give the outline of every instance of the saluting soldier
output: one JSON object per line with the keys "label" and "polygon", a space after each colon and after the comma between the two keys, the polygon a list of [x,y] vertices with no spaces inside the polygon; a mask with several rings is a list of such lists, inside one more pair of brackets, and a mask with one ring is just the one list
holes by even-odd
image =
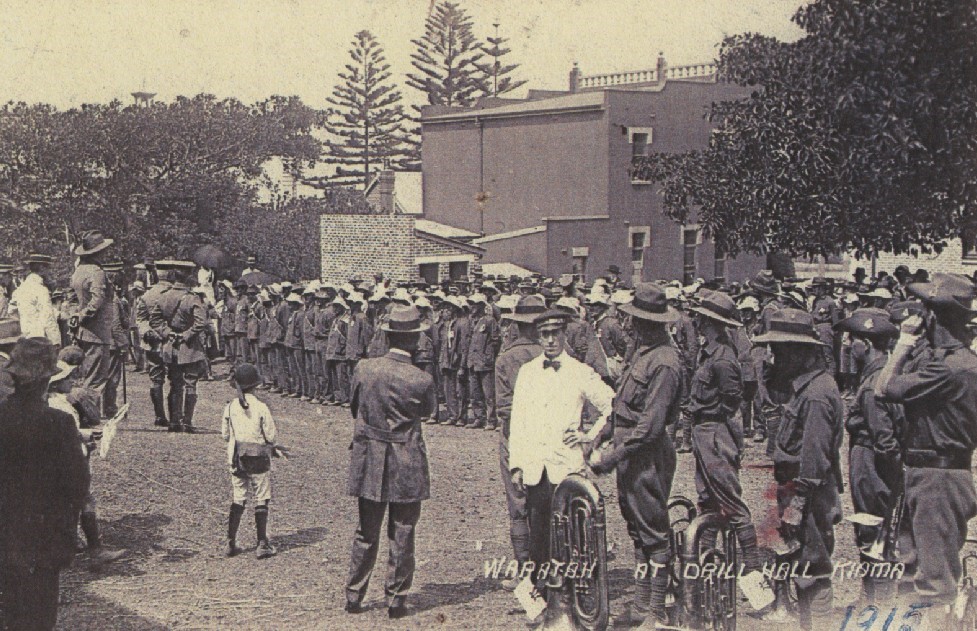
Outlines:
{"label": "saluting soldier", "polygon": [[775,438],[776,446],[773,458],[782,533],[785,541],[799,543],[800,547],[790,560],[799,562],[809,575],[794,579],[798,595],[798,609],[801,627],[810,630],[814,616],[824,616],[830,613],[832,600],[831,583],[834,527],[841,519],[840,491],[843,487],[839,453],[844,429],[844,406],[835,381],[824,368],[821,343],[816,334],[812,317],[800,309],[784,308],[771,314],[766,323],[766,332],[754,339],[755,344],[768,344],[772,349],[776,370],[789,386],[790,396],[783,408],[781,423]]}
{"label": "saluting soldier", "polygon": [[[743,567],[747,575],[761,569],[756,532],[749,509],[743,500],[739,473],[744,445],[742,421],[736,415],[742,399],[742,373],[737,357],[738,353],[729,336],[729,328],[738,329],[743,325],[736,319],[737,312],[735,302],[726,294],[717,291],[707,293],[698,305],[689,309],[698,316],[697,329],[705,341],[700,353],[690,391],[689,413],[692,419],[692,444],[696,462],[695,477],[700,509],[717,512],[725,517],[734,530],[741,549]],[[751,579],[760,582],[758,576]]]}
{"label": "saluting soldier", "polygon": [[85,354],[83,369],[85,385],[95,391],[101,396],[109,376],[113,315],[111,295],[112,291],[108,278],[100,266],[106,251],[114,241],[95,231],[83,233],[81,242],[74,250],[80,261],[72,276],[71,285],[77,299],[77,309],[69,322],[69,327],[75,331],[76,341]]}
{"label": "saluting soldier", "polygon": [[[860,374],[860,382],[846,421],[846,429],[849,435],[849,477],[854,511],[889,518],[894,508],[894,503],[902,484],[902,440],[904,436],[904,416],[901,406],[877,400],[875,387],[877,379],[888,357],[887,352],[892,338],[898,334],[898,329],[890,320],[887,312],[878,308],[857,309],[852,316],[838,323],[837,328],[863,340],[868,349],[864,365]],[[879,536],[880,526],[855,524],[855,533],[861,562],[875,564],[880,560],[867,555]],[[883,581],[875,577],[878,572],[871,572],[862,579],[862,596],[867,604],[879,604]]]}
{"label": "saluting soldier", "polygon": [[388,538],[389,559],[385,588],[389,618],[402,618],[407,614],[406,599],[412,584],[415,569],[414,540],[422,502],[430,497],[430,477],[421,421],[435,413],[437,401],[433,378],[410,363],[423,327],[416,307],[396,306],[385,324],[390,350],[384,357],[360,361],[353,376],[351,411],[356,420],[350,454],[348,494],[358,498],[359,523],[352,546],[349,576],[346,588],[346,612],[360,614],[376,558],[384,515],[389,509]]}
{"label": "saluting soldier", "polygon": [[[613,447],[604,453],[597,451],[591,459],[591,468],[597,473],[606,473],[616,467],[619,504],[635,549],[636,564],[653,563],[666,568],[670,560],[670,528],[667,505],[676,465],[675,448],[666,431],[666,426],[678,422],[684,388],[685,372],[679,353],[672,344],[667,326],[678,319],[676,311],[667,304],[664,289],[655,283],[638,283],[633,301],[619,308],[631,317],[638,343],[632,363],[624,373],[614,404]],[[668,621],[664,603],[668,580],[667,572],[660,571],[636,579],[634,598],[630,610],[631,623],[639,624],[649,615],[662,624]]]}
{"label": "saluting soldier", "polygon": [[[968,521],[977,515],[977,498],[972,471],[972,457],[977,440],[977,357],[969,348],[972,336],[966,325],[977,313],[974,309],[974,284],[964,275],[935,273],[930,281],[908,284],[907,291],[924,302],[931,312],[926,324],[920,316],[911,316],[901,323],[897,345],[878,378],[876,389],[886,400],[903,404],[907,423],[905,445],[905,516],[916,550],[915,592],[927,601],[937,603],[945,615],[954,600],[961,571],[960,553],[966,540]],[[921,356],[913,367],[907,368],[920,336],[928,335],[932,351]]]}
{"label": "saluting soldier", "polygon": [[170,383],[168,397],[169,415],[169,432],[194,433],[192,422],[197,398],[196,386],[205,370],[206,355],[200,335],[207,326],[206,310],[202,299],[191,291],[189,283],[196,265],[189,261],[170,261],[169,265],[174,276],[174,284],[161,292],[159,299],[150,309],[150,323],[152,328],[163,333],[162,356]]}

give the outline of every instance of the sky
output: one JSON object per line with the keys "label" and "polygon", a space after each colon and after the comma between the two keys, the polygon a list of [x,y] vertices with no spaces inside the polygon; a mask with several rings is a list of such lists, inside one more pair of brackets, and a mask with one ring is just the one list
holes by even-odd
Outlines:
{"label": "sky", "polygon": [[[357,31],[370,29],[384,47],[395,78],[402,80],[410,67],[411,39],[420,37],[432,0],[0,0],[0,101],[46,102],[64,108],[119,99],[130,103],[132,91],[156,92],[161,100],[205,92],[253,103],[273,94],[297,95],[314,108],[324,107]],[[671,66],[711,61],[723,36],[754,31],[785,40],[797,39],[801,32],[789,19],[804,0],[457,0],[474,18],[475,34],[482,38],[492,34],[497,21],[512,50],[508,60],[522,65],[516,74],[536,89],[565,89],[572,62],[578,62],[584,75],[653,68],[660,50]],[[413,90],[404,86],[404,96],[413,101]]]}

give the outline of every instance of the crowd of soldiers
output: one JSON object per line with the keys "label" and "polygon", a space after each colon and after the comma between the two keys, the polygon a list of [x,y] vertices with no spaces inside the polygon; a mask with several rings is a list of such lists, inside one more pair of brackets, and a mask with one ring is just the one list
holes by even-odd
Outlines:
{"label": "crowd of soldiers", "polygon": [[[80,348],[85,385],[98,393],[103,419],[117,412],[117,392],[127,358],[148,373],[155,423],[173,432],[192,432],[197,382],[213,373],[209,361],[222,352],[230,369],[248,362],[257,368],[260,389],[313,404],[356,408],[357,363],[390,355],[390,315],[405,307],[417,314],[417,344],[409,344],[410,363],[430,376],[437,399],[424,422],[500,431],[500,455],[515,558],[528,562],[536,540],[526,501],[532,490],[509,464],[510,421],[519,370],[559,338],[562,353],[594,371],[613,394],[613,414],[600,431],[572,439],[585,445],[586,463],[597,474],[617,470],[618,495],[638,563],[668,565],[668,501],[678,453],[693,453],[700,508],[723,513],[736,533],[747,572],[759,570],[757,534],[738,479],[746,440],[762,443],[773,462],[782,540],[814,575],[796,580],[802,627],[829,611],[834,533],[841,516],[843,433],[849,433],[849,486],[856,512],[883,518],[855,525],[860,556],[867,564],[881,562],[874,548],[887,529],[897,528],[899,560],[906,565],[911,588],[934,603],[949,603],[955,595],[968,519],[977,515],[977,502],[970,467],[977,436],[977,356],[973,353],[974,281],[965,276],[899,269],[867,279],[779,279],[766,269],[744,283],[658,281],[625,288],[615,267],[589,285],[568,274],[557,279],[480,276],[437,284],[355,276],[342,283],[274,281],[261,273],[252,257],[240,278],[216,281],[191,261],[149,260],[134,269],[138,277],[126,286],[123,265],[107,256],[113,241],[96,232],[82,234],[70,289],[51,292],[50,309],[34,304],[52,259],[38,254],[27,259],[26,276],[15,288],[10,266],[0,267],[0,318],[18,312],[25,337],[47,337],[54,345]],[[631,624],[665,620],[663,575],[636,578]],[[891,596],[876,576],[866,576],[863,586],[868,603]],[[602,414],[584,407],[584,428]],[[549,335],[542,347],[539,342],[544,323]],[[560,364],[547,352],[547,367]],[[902,523],[891,524],[898,506]]]}

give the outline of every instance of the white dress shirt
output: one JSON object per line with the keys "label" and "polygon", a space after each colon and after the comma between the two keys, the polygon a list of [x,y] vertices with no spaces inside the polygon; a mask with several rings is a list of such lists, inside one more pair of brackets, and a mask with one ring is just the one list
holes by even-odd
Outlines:
{"label": "white dress shirt", "polygon": [[245,410],[241,405],[239,399],[235,396],[225,407],[222,414],[222,426],[221,430],[223,439],[228,442],[227,449],[228,464],[233,464],[233,458],[235,442],[247,442],[261,444],[274,444],[277,436],[277,428],[273,417],[267,405],[250,393],[244,395],[249,407]]}
{"label": "white dress shirt", "polygon": [[581,445],[568,446],[563,443],[567,429],[579,429],[584,402],[588,401],[597,408],[600,415],[588,435],[591,440],[599,433],[612,409],[614,392],[593,369],[563,352],[555,359],[560,365],[559,370],[544,368],[545,354],[526,363],[518,372],[513,396],[510,426],[510,470],[522,469],[524,484],[532,486],[539,483],[545,468],[550,483],[559,484],[568,474],[584,471],[585,464]]}
{"label": "white dress shirt", "polygon": [[10,304],[10,316],[19,316],[22,337],[46,337],[55,345],[61,345],[61,336],[56,314],[52,304],[48,288],[44,284],[43,279],[37,273],[30,273],[12,294]]}

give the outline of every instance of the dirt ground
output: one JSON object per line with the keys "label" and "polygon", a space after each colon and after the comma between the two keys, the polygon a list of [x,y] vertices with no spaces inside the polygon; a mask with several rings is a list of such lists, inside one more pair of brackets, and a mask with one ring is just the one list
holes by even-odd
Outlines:
{"label": "dirt ground", "polygon": [[[413,614],[399,621],[388,621],[383,595],[386,547],[382,545],[376,573],[366,601],[367,611],[357,617],[343,613],[343,589],[356,514],[355,500],[344,494],[352,423],[347,409],[316,406],[259,391],[277,419],[281,442],[292,450],[292,459],[275,463],[269,530],[280,554],[268,560],[257,561],[251,506],[243,519],[239,542],[248,552],[230,560],[223,556],[230,489],[219,417],[222,406],[235,394],[226,381],[200,383],[195,435],[170,434],[153,426],[146,376],[129,372],[130,416],[122,425],[107,459],[94,461],[94,485],[106,545],[129,550],[125,560],[95,572],[80,561],[63,574],[59,629],[525,629],[525,617],[512,594],[484,575],[485,560],[511,555],[507,518],[497,456],[498,433],[428,425],[424,429],[431,462],[432,499],[424,503],[417,538],[417,570],[409,604]],[[615,499],[613,477],[597,481],[607,498],[608,539],[618,552],[609,569],[612,614],[622,614],[631,595],[632,551]],[[741,480],[761,531],[773,476],[761,449],[749,443]],[[672,493],[694,498],[692,456],[681,455]],[[846,605],[858,596],[858,580],[835,582],[835,600],[840,628]],[[844,522],[836,528],[836,561],[855,559],[851,526]],[[739,629],[772,629],[777,627],[740,615]]]}

